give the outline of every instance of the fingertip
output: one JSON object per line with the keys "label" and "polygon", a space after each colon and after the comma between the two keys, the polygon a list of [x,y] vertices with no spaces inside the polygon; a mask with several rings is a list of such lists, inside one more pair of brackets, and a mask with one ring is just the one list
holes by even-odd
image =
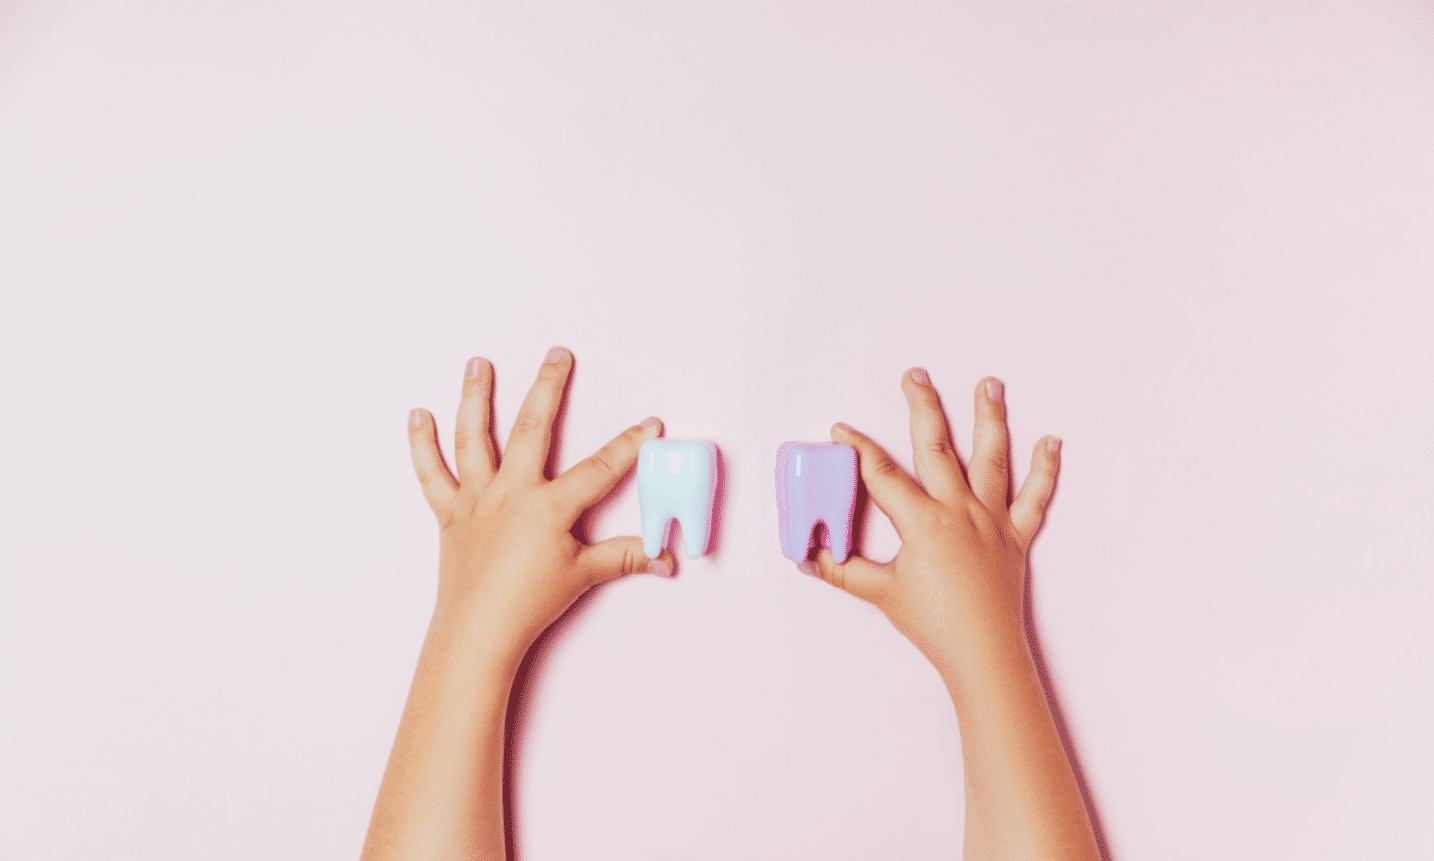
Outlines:
{"label": "fingertip", "polygon": [[918,385],[927,386],[931,384],[929,373],[924,369],[920,367],[912,367],[906,372],[905,376]]}
{"label": "fingertip", "polygon": [[654,562],[660,566],[658,571],[653,573],[659,573],[664,569],[666,573],[661,576],[674,577],[677,568],[675,555],[668,549],[664,547],[659,556]]}
{"label": "fingertip", "polygon": [[642,428],[644,433],[649,439],[659,437],[662,433],[664,428],[661,420],[654,416],[649,416],[638,423],[638,427]]}
{"label": "fingertip", "polygon": [[1046,453],[1053,459],[1059,459],[1063,441],[1060,437],[1052,436],[1046,437],[1045,446]]}
{"label": "fingertip", "polygon": [[425,411],[420,408],[413,408],[408,415],[408,427],[410,431],[416,430],[422,425]]}
{"label": "fingertip", "polygon": [[977,388],[977,394],[993,404],[1004,404],[1004,383],[999,379],[993,376],[989,376],[982,379]]}
{"label": "fingertip", "polygon": [[485,396],[490,394],[493,381],[493,376],[491,363],[481,357],[471,357],[465,366],[463,384],[463,398],[468,398]]}
{"label": "fingertip", "polygon": [[644,573],[671,578],[674,573],[674,565],[665,552],[660,558],[649,560]]}

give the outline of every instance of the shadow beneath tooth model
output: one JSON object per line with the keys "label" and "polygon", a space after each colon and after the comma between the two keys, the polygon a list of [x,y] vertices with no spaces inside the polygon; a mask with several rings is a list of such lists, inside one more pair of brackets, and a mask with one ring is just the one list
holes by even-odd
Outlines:
{"label": "shadow beneath tooth model", "polygon": [[[1065,751],[1087,811],[1101,857],[1105,861],[1113,861],[1097,807],[1069,732],[1053,680],[1047,669],[1036,622],[1032,596],[1033,568],[1028,562],[1024,585],[1023,614],[1027,638],[1036,667],[1060,740]],[[1049,511],[1059,490],[1058,482],[1045,509]],[[1032,547],[1044,524],[1044,519],[1032,537]]]}
{"label": "shadow beneath tooth model", "polygon": [[515,798],[517,777],[516,772],[531,731],[533,693],[547,671],[553,653],[579,621],[591,611],[595,593],[606,584],[601,584],[586,591],[536,639],[520,663],[511,689],[506,712],[502,790],[506,852],[507,861],[518,860]]}
{"label": "shadow beneath tooth model", "polygon": [[720,447],[713,443],[717,451],[716,462],[716,477],[712,503],[710,535],[706,555],[711,556],[714,564],[720,561],[721,541],[723,533],[721,516],[724,510],[724,498],[727,486],[727,457]]}

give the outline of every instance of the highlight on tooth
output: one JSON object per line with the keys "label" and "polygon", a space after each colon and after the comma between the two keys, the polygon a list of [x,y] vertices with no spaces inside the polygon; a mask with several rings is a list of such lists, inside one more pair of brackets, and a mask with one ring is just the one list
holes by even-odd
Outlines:
{"label": "highlight on tooth", "polygon": [[779,536],[784,557],[801,564],[815,543],[814,533],[818,522],[825,527],[821,544],[830,550],[834,561],[839,564],[844,563],[850,554],[858,475],[857,455],[852,446],[830,443],[785,442],[777,449],[776,486],[779,520]]}
{"label": "highlight on tooth", "polygon": [[718,450],[713,442],[702,440],[651,439],[643,443],[639,452],[637,479],[644,551],[649,558],[656,558],[667,543],[672,522],[676,520],[681,528],[685,554],[689,560],[705,554],[711,536],[718,476]]}

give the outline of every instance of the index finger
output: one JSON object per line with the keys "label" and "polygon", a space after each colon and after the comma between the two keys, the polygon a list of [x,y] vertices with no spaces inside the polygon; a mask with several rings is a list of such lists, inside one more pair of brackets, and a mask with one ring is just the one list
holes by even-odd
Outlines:
{"label": "index finger", "polygon": [[912,525],[920,507],[926,505],[930,498],[895,462],[882,448],[869,438],[844,423],[837,423],[832,430],[833,441],[850,445],[857,451],[860,472],[871,498],[888,517],[900,536],[906,527]]}
{"label": "index finger", "polygon": [[549,487],[557,494],[561,504],[575,516],[594,505],[610,492],[616,485],[636,464],[642,443],[657,436],[661,431],[661,422],[653,416],[621,433],[596,453],[571,468],[552,482]]}

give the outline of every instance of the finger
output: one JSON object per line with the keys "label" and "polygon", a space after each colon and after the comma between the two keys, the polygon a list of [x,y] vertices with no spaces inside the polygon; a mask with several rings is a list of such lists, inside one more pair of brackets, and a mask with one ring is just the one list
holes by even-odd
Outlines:
{"label": "finger", "polygon": [[594,505],[610,492],[613,488],[636,464],[642,442],[659,436],[662,428],[659,420],[653,417],[624,431],[597,452],[571,468],[552,482],[550,488],[558,497],[561,505],[576,515]]}
{"label": "finger", "polygon": [[1023,548],[1027,548],[1040,525],[1053,491],[1060,462],[1061,439],[1049,435],[1038,441],[1033,455],[1032,468],[1010,508],[1011,520],[1020,537]]}
{"label": "finger", "polygon": [[572,366],[572,356],[565,348],[555,347],[549,351],[533,385],[527,394],[518,413],[503,456],[502,470],[506,473],[510,470],[530,480],[542,480],[549,455],[553,424],[562,400],[563,390]]}
{"label": "finger", "polygon": [[822,579],[855,596],[873,604],[879,604],[894,577],[894,571],[890,564],[879,564],[857,556],[850,556],[843,564],[835,564],[829,548],[822,548],[816,556],[816,571]]}
{"label": "finger", "polygon": [[480,358],[471,358],[466,366],[461,400],[459,405],[455,438],[455,458],[460,483],[465,486],[473,482],[478,490],[489,482],[497,469],[491,434],[491,397],[493,378],[491,364]]}
{"label": "finger", "polygon": [[969,469],[970,485],[975,495],[988,511],[999,514],[1008,510],[1009,468],[1010,457],[1003,383],[989,376],[978,384],[975,394],[975,427],[973,437],[973,451]]}
{"label": "finger", "polygon": [[665,548],[655,560],[645,555],[642,538],[636,537],[620,537],[606,540],[585,548],[578,554],[577,563],[580,572],[589,583],[599,583],[632,573],[651,573],[670,577],[675,569],[673,555]]}
{"label": "finger", "polygon": [[951,439],[947,422],[937,393],[924,369],[914,368],[903,377],[902,387],[911,411],[911,430],[914,464],[917,476],[928,493],[935,498],[948,502],[954,502],[971,494]]}
{"label": "finger", "polygon": [[435,514],[441,514],[447,507],[457,492],[458,485],[443,459],[436,435],[436,426],[427,410],[417,409],[411,411],[409,419],[409,439],[413,465],[424,495]]}
{"label": "finger", "polygon": [[836,442],[851,445],[857,452],[860,472],[871,498],[892,522],[899,536],[904,534],[903,530],[914,524],[917,513],[931,499],[892,459],[883,449],[863,434],[843,423],[839,423],[832,428],[832,439]]}

